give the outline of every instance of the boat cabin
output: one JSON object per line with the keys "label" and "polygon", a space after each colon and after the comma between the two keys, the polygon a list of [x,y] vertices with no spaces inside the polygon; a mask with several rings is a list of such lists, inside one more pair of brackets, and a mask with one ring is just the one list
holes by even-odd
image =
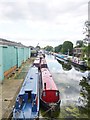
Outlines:
{"label": "boat cabin", "polygon": [[44,57],[43,59],[41,59],[40,69],[41,68],[47,68],[48,67],[46,61]]}
{"label": "boat cabin", "polygon": [[37,57],[34,61],[33,64],[34,65],[39,68],[40,66],[40,58]]}
{"label": "boat cabin", "polygon": [[58,94],[60,94],[58,89],[57,88],[56,84],[55,83],[49,70],[47,69],[49,68],[42,68],[41,70],[42,84],[42,93],[41,98],[44,102],[49,103],[55,103],[59,101],[60,99],[60,95]]}
{"label": "boat cabin", "polygon": [[87,66],[87,65],[86,61],[79,61],[79,64],[82,65]]}

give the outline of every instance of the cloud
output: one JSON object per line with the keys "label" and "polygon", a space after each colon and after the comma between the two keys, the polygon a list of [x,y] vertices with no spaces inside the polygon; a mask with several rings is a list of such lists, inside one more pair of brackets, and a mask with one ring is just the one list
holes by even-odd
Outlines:
{"label": "cloud", "polygon": [[69,40],[74,41],[78,39],[83,39],[83,33],[82,31],[84,23],[88,18],[87,14],[88,8],[87,9],[88,4],[88,0],[74,0],[76,1],[70,0],[62,0],[64,1],[58,0],[12,0],[0,0],[0,37],[2,37],[9,38],[13,40],[17,39],[19,42],[19,40],[23,42],[25,39],[29,41],[33,44],[36,42],[31,42],[37,40],[44,45],[45,42],[49,44],[56,45],[63,42],[63,41],[68,39]]}
{"label": "cloud", "polygon": [[[1,3],[0,6],[0,16],[2,13],[2,17],[15,20],[19,20],[22,19],[20,20],[26,19],[37,20],[35,21],[40,20],[48,20],[52,21],[57,18],[57,16],[63,15],[64,13],[64,15],[68,13],[70,14],[74,13],[72,14],[76,14],[80,13],[77,11],[82,7],[87,4],[87,0],[78,0],[80,1],[67,0],[67,3],[66,0],[63,0],[63,2],[59,0],[36,0],[38,1],[34,0],[21,0],[23,1],[19,0],[10,1],[12,0],[8,1],[0,2]],[[81,11],[81,15],[84,11],[84,9],[82,13]]]}

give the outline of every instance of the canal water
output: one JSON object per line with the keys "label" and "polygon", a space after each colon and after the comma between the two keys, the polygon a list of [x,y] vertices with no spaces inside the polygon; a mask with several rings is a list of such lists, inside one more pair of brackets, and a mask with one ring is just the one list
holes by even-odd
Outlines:
{"label": "canal water", "polygon": [[[67,64],[62,64],[57,61],[54,57],[55,56],[50,55],[46,55],[46,59],[48,66],[49,69],[58,88],[60,92],[61,102],[60,107],[60,111],[58,111],[58,113],[53,114],[53,118],[59,119],[62,118],[62,119],[69,118],[67,119],[74,118],[72,119],[81,118],[86,119],[90,118],[90,87],[90,80],[85,77],[88,76],[88,71],[83,71],[70,65],[67,68]],[[47,117],[48,119],[52,117],[51,114],[48,113],[41,108],[40,113],[40,115],[43,117]]]}

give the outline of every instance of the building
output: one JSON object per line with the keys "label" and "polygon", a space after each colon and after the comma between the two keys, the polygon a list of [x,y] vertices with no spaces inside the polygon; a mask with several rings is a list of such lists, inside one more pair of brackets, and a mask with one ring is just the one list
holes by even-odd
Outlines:
{"label": "building", "polygon": [[80,57],[82,54],[82,48],[74,48],[73,51],[73,55],[76,57]]}
{"label": "building", "polygon": [[19,68],[22,64],[24,62],[29,58],[30,58],[31,51],[30,48],[25,46],[20,43],[10,41],[3,39],[0,38],[0,81],[1,81],[13,71],[17,68]]}

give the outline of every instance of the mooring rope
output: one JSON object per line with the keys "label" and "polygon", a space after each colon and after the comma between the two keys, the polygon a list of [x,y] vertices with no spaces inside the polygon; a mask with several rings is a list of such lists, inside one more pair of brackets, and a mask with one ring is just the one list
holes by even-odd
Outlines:
{"label": "mooring rope", "polygon": [[42,113],[42,117],[43,116],[48,112],[51,110],[52,111],[54,111],[55,107],[54,105],[50,107],[51,108]]}

